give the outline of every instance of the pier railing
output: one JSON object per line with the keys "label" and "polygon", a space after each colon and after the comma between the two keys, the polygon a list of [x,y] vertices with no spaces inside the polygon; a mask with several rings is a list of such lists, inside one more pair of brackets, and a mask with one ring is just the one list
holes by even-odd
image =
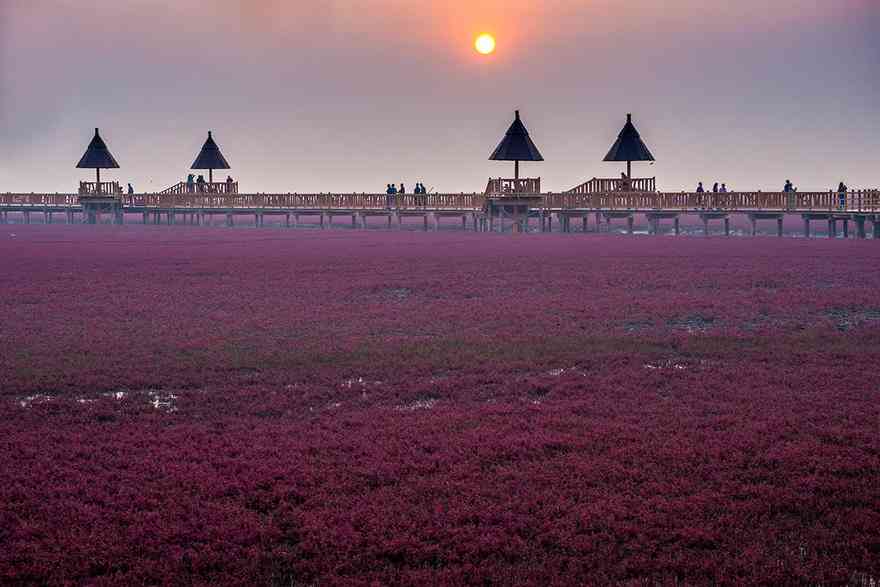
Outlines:
{"label": "pier railing", "polygon": [[168,194],[239,194],[238,182],[191,183],[185,182],[180,182],[158,193],[165,195]]}
{"label": "pier railing", "polygon": [[[540,194],[541,200],[533,206],[546,211],[567,210],[697,211],[706,210],[730,211],[836,212],[880,214],[880,190],[859,190],[847,192],[842,201],[838,192],[766,192],[694,193],[683,192],[665,193],[646,192],[552,193]],[[484,194],[398,194],[391,196],[384,194],[184,194],[115,194],[127,208],[245,209],[384,210],[391,209],[403,211],[479,211],[484,209],[488,197]],[[8,194],[0,194],[0,207],[79,207],[79,194]]]}
{"label": "pier railing", "polygon": [[99,184],[95,182],[80,182],[78,194],[82,195],[107,195],[109,196],[121,194],[123,191],[119,183],[114,181],[115,182],[102,182]]}
{"label": "pier railing", "polygon": [[393,195],[380,194],[237,194],[223,195],[201,194],[141,194],[123,197],[126,206],[154,208],[220,209],[228,208],[251,209],[381,210],[391,208],[397,210],[481,210],[485,204],[485,196],[481,194],[397,194]]}
{"label": "pier railing", "polygon": [[842,202],[839,192],[742,192],[720,193],[691,193],[619,192],[543,194],[542,208],[549,209],[675,210],[686,211],[692,210],[749,211],[789,211],[804,212],[813,211],[880,212],[880,190],[860,190],[848,192]]}
{"label": "pier railing", "polygon": [[656,178],[634,178],[630,179],[616,178],[594,178],[567,191],[567,193],[582,194],[589,194],[613,192],[627,191],[640,192],[656,192]]}
{"label": "pier railing", "polygon": [[541,194],[541,178],[531,178],[511,179],[499,178],[495,179],[489,178],[485,194],[505,195],[506,194]]}

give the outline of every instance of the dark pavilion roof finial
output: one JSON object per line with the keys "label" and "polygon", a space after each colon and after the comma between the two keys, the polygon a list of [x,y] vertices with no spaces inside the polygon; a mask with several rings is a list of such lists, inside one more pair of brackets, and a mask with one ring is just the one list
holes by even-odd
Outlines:
{"label": "dark pavilion roof finial", "polygon": [[655,160],[649,149],[642,140],[638,132],[632,122],[632,114],[627,114],[627,121],[620,133],[617,140],[611,148],[603,161],[610,162],[643,161],[653,161]]}
{"label": "dark pavilion roof finial", "polygon": [[212,131],[208,131],[208,137],[200,152],[190,168],[193,169],[207,169],[211,170],[222,169],[230,169],[230,165],[221,152],[212,135]]}
{"label": "dark pavilion roof finial", "polygon": [[99,129],[95,127],[95,134],[88,146],[84,154],[76,167],[80,169],[112,169],[119,168],[119,164],[110,152],[106,144],[99,134]]}
{"label": "dark pavilion roof finial", "polygon": [[536,146],[530,138],[529,134],[521,120],[519,110],[515,110],[515,119],[509,128],[501,142],[490,156],[489,160],[500,161],[543,161],[544,159]]}

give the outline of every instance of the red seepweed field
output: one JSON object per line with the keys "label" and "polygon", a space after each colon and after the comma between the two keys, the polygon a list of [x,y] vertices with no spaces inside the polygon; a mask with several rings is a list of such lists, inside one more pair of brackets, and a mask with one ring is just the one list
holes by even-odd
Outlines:
{"label": "red seepweed field", "polygon": [[671,584],[872,584],[880,578],[880,250],[874,241],[467,234],[137,227],[5,226],[0,236],[0,583],[23,584]]}

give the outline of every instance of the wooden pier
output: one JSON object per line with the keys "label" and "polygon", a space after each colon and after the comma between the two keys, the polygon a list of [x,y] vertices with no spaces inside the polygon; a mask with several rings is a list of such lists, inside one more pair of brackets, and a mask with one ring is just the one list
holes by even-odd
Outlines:
{"label": "wooden pier", "polygon": [[[109,214],[113,222],[124,223],[127,215],[140,215],[145,224],[206,224],[219,215],[227,226],[235,225],[237,219],[251,217],[255,226],[263,226],[265,216],[282,217],[284,226],[297,227],[306,219],[323,228],[344,223],[356,228],[378,225],[390,229],[400,228],[406,219],[420,218],[424,230],[435,230],[452,219],[461,229],[478,231],[523,232],[529,230],[572,232],[577,223],[584,229],[623,220],[632,233],[636,214],[647,217],[651,233],[661,233],[665,221],[677,235],[682,215],[692,215],[700,219],[707,235],[711,224],[723,225],[724,234],[730,234],[730,217],[735,214],[746,215],[755,235],[759,223],[774,223],[781,237],[784,217],[794,215],[803,219],[805,235],[810,236],[814,222],[827,223],[829,234],[849,236],[852,225],[855,237],[866,238],[869,224],[874,238],[880,238],[880,190],[849,191],[843,200],[837,192],[800,192],[664,193],[641,191],[594,191],[582,186],[563,193],[532,193],[541,180],[491,180],[486,193],[420,194],[351,194],[331,193],[309,194],[241,194],[234,191],[215,193],[161,193],[145,194],[97,193],[86,184],[78,194],[0,194],[0,222],[8,222],[10,213],[20,213],[25,224],[42,215],[41,221],[52,224],[58,217],[69,223],[95,223]],[[614,187],[613,180],[592,180],[601,187]]]}

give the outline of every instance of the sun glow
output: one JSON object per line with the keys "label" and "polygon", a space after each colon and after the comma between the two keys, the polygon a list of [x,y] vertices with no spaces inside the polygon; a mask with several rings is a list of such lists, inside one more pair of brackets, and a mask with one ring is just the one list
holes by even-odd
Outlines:
{"label": "sun glow", "polygon": [[477,52],[483,55],[488,55],[494,53],[496,46],[495,38],[491,34],[484,33],[477,37],[474,45]]}

